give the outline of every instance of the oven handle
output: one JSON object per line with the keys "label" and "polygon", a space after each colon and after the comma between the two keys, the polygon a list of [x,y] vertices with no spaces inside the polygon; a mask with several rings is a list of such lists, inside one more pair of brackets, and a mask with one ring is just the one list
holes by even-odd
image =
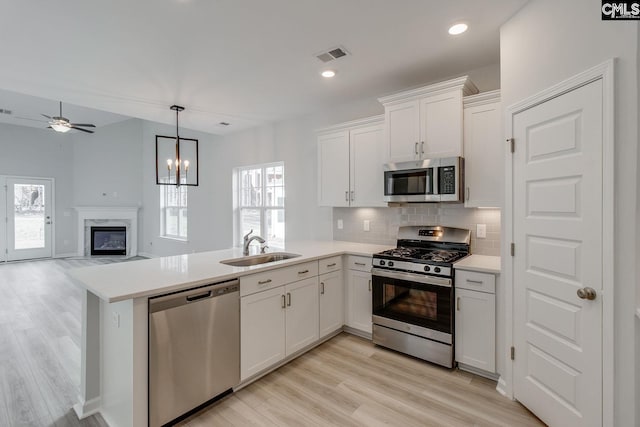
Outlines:
{"label": "oven handle", "polygon": [[416,282],[431,285],[446,287],[452,287],[452,281],[451,279],[435,277],[431,276],[386,270],[377,268],[372,268],[371,271],[372,276],[378,276],[401,280]]}

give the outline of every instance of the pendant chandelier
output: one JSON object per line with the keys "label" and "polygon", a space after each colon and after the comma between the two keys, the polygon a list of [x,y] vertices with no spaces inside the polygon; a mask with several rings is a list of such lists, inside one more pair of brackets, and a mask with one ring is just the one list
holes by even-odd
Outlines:
{"label": "pendant chandelier", "polygon": [[198,186],[198,139],[184,138],[179,136],[179,113],[185,110],[183,106],[173,105],[169,108],[176,112],[176,137],[168,136],[156,135],[156,185],[172,185],[179,186],[183,185],[192,186]]}

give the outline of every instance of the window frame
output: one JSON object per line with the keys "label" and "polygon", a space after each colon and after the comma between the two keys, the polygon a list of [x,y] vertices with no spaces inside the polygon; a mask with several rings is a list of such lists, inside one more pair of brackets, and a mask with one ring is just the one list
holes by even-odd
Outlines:
{"label": "window frame", "polygon": [[[160,185],[160,195],[159,199],[160,211],[160,237],[165,239],[176,240],[185,242],[188,241],[188,187],[182,185],[178,186],[172,185]],[[167,212],[171,209],[177,209],[177,226],[178,234],[169,234],[167,228]],[[181,233],[181,217],[184,217],[186,229],[185,233]],[[169,191],[177,191],[176,195],[172,197],[168,196]],[[169,201],[173,198],[175,198],[177,204],[169,204]]]}
{"label": "window frame", "polygon": [[[268,244],[274,247],[280,247],[273,244],[267,235],[267,212],[270,211],[277,215],[280,210],[284,219],[285,228],[283,237],[282,248],[284,245],[284,240],[286,237],[286,201],[285,168],[284,161],[273,162],[243,166],[234,168],[234,175],[235,189],[234,194],[235,204],[235,213],[234,217],[236,225],[235,230],[235,238],[237,246],[242,246],[244,232],[243,230],[242,217],[243,210],[259,210],[260,226],[260,230],[253,230],[253,235],[258,235],[264,237]],[[245,190],[242,180],[242,172],[252,170],[260,170],[261,175],[260,198],[260,205],[243,205],[243,190]],[[275,187],[267,185],[266,174],[267,169],[275,167],[282,167],[282,185]],[[268,188],[279,188],[280,186],[283,191],[283,201],[282,206],[265,204],[267,200],[266,196]]]}

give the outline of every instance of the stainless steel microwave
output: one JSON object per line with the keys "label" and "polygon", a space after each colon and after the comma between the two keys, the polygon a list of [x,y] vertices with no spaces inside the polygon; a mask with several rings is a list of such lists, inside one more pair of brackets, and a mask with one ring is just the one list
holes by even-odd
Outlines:
{"label": "stainless steel microwave", "polygon": [[464,198],[464,159],[459,157],[431,159],[384,164],[384,201],[393,203],[440,202],[462,202]]}

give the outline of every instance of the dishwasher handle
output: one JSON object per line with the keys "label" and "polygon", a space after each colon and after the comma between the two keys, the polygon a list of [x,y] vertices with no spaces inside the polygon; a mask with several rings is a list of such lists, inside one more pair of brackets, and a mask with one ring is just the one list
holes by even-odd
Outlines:
{"label": "dishwasher handle", "polygon": [[231,280],[207,285],[200,287],[156,297],[149,298],[149,314],[189,304],[196,303],[208,299],[214,298],[234,292],[239,292],[239,279],[233,279]]}

